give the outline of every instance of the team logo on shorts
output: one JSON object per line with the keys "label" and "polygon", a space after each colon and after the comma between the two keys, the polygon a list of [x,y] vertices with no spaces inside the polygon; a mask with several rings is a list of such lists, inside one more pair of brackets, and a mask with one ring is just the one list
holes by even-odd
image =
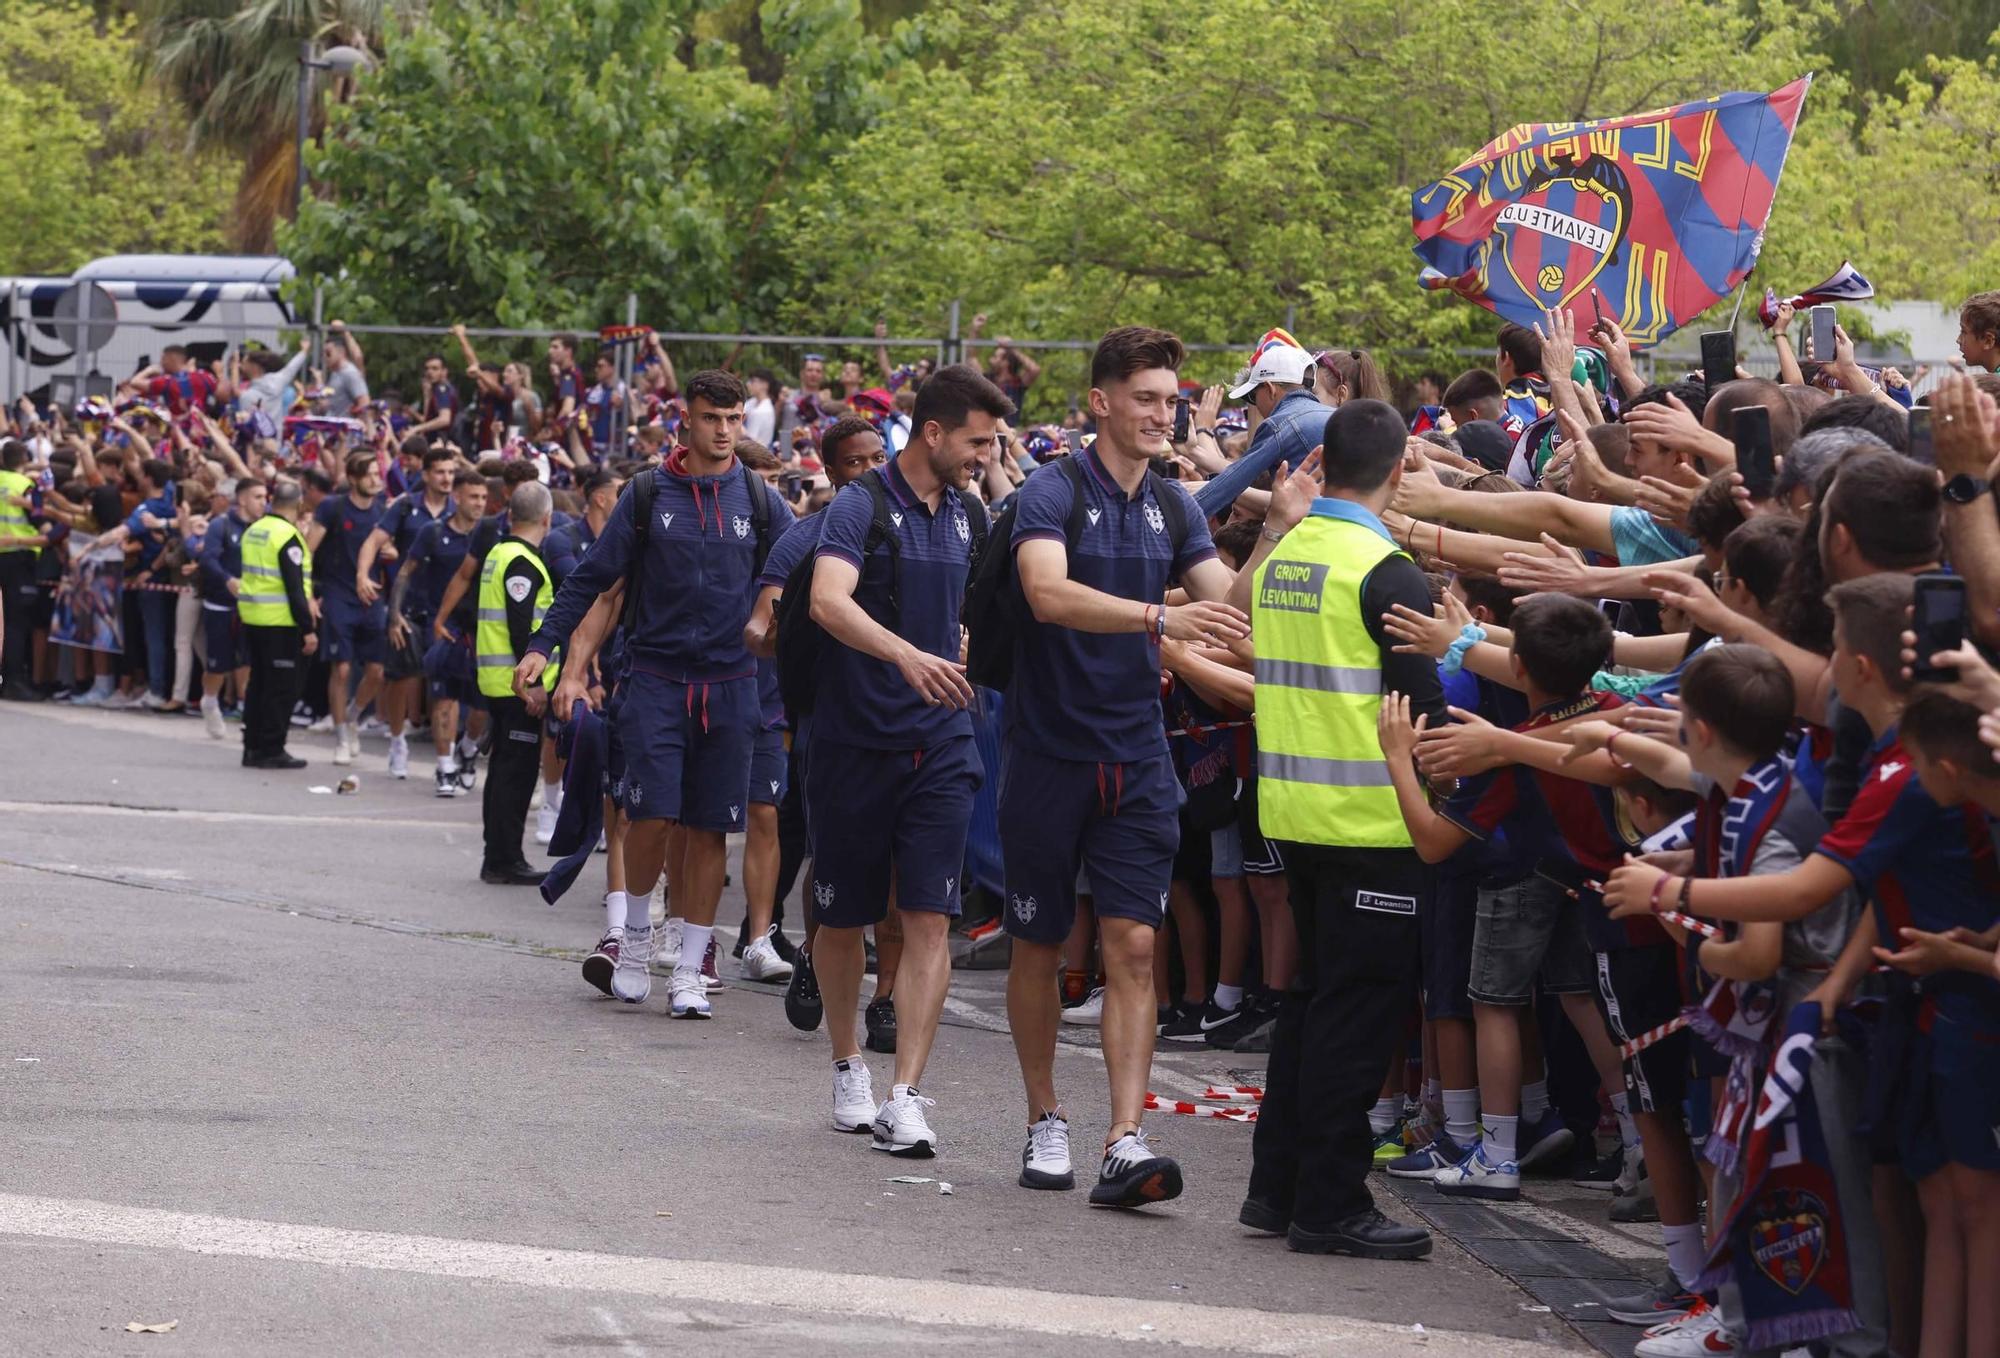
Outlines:
{"label": "team logo on shorts", "polygon": [[1032,922],[1037,910],[1036,897],[1016,894],[1010,897],[1011,906],[1017,918],[1024,923]]}
{"label": "team logo on shorts", "polygon": [[1168,907],[1169,899],[1169,892],[1164,890],[1160,894],[1159,901],[1160,905],[1163,910]]}
{"label": "team logo on shorts", "polygon": [[945,880],[944,895],[948,900],[952,897],[957,881],[956,877],[947,877]]}
{"label": "team logo on shorts", "polygon": [[779,790],[780,784],[779,780],[770,780],[769,786],[772,793],[776,795]]}
{"label": "team logo on shorts", "polygon": [[732,822],[740,818],[740,807],[732,804],[728,809]]}
{"label": "team logo on shorts", "polygon": [[732,524],[737,537],[741,539],[748,535],[751,525],[749,520],[740,516],[732,516]]}
{"label": "team logo on shorts", "polygon": [[814,900],[823,909],[829,908],[835,903],[835,888],[832,883],[820,881],[816,879],[814,883]]}
{"label": "team logo on shorts", "polygon": [[1157,504],[1148,501],[1145,507],[1145,513],[1146,521],[1156,534],[1162,533],[1164,529],[1164,518]]}

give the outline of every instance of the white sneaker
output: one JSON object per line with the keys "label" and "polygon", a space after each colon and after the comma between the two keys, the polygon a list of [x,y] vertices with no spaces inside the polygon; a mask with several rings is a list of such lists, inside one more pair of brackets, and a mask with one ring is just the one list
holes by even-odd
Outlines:
{"label": "white sneaker", "polygon": [[1457,1165],[1437,1172],[1433,1180],[1439,1194],[1502,1201],[1514,1201],[1520,1198],[1520,1169],[1515,1161],[1495,1162],[1487,1159],[1483,1140]]}
{"label": "white sneaker", "polygon": [[929,1158],[936,1153],[937,1138],[925,1119],[924,1109],[935,1106],[934,1100],[921,1096],[913,1086],[894,1086],[891,1098],[880,1105],[872,1122],[872,1148],[894,1155],[915,1158]]}
{"label": "white sneaker", "polygon": [[407,779],[409,768],[408,742],[406,736],[391,737],[388,749],[387,763],[389,776],[396,779]]}
{"label": "white sneaker", "polygon": [[537,844],[546,846],[551,843],[555,830],[559,808],[545,803],[536,813],[536,827],[534,837]]}
{"label": "white sneaker", "polygon": [[371,716],[361,721],[356,727],[350,728],[355,744],[355,748],[358,753],[359,740],[360,736],[383,737],[389,735],[389,729],[385,721],[379,717]]}
{"label": "white sneaker", "polygon": [[1715,1308],[1704,1303],[1692,1309],[1679,1319],[1650,1329],[1634,1348],[1635,1358],[1717,1358],[1738,1353],[1737,1344],[1723,1325],[1722,1317]]}
{"label": "white sneaker", "polygon": [[219,700],[216,696],[204,696],[201,700],[200,707],[206,732],[210,738],[220,740],[227,738],[227,727],[221,711]]}
{"label": "white sneaker", "polygon": [[331,714],[325,714],[309,723],[305,729],[310,733],[326,733],[335,731],[336,727]]}
{"label": "white sneaker", "polygon": [[707,1020],[713,1015],[706,988],[699,971],[689,971],[676,968],[669,979],[670,1014],[675,1018]]}
{"label": "white sneaker", "polygon": [[113,690],[99,705],[106,709],[113,710],[127,710],[137,705],[139,701],[127,693],[121,691]]}
{"label": "white sneaker", "polygon": [[668,974],[677,968],[682,950],[682,919],[669,915],[662,926],[655,931],[656,943],[653,956],[654,967]]}
{"label": "white sneaker", "polygon": [[1063,1008],[1061,1012],[1061,1021],[1066,1024],[1101,1026],[1104,997],[1104,987],[1095,987],[1085,999],[1077,1004]]}
{"label": "white sneaker", "polygon": [[652,950],[654,932],[650,927],[639,929],[628,927],[624,934],[612,980],[612,991],[615,997],[629,1004],[642,1004],[650,994],[651,978],[648,966]]}
{"label": "white sneaker", "polygon": [[145,710],[156,711],[165,706],[166,700],[149,690],[140,697],[137,705]]}
{"label": "white sneaker", "polygon": [[331,760],[332,764],[338,766],[350,765],[354,762],[356,741],[353,735],[353,728],[345,726],[335,726],[336,744]]}
{"label": "white sneaker", "polygon": [[1023,1165],[1018,1182],[1023,1187],[1054,1190],[1073,1190],[1075,1183],[1069,1148],[1069,1122],[1059,1111],[1048,1111],[1029,1128],[1027,1142],[1022,1154]]}
{"label": "white sneaker", "polygon": [[457,770],[440,764],[434,771],[435,785],[435,796],[441,798],[456,798],[461,792],[457,778]]}
{"label": "white sneaker", "polygon": [[872,1095],[872,1073],[859,1055],[852,1058],[834,1061],[834,1094],[833,1125],[835,1130],[846,1133],[869,1132],[878,1104]]}
{"label": "white sneaker", "polygon": [[778,954],[771,938],[777,927],[774,923],[765,934],[752,941],[745,949],[740,965],[740,971],[745,979],[757,981],[788,981],[793,973],[793,967]]}

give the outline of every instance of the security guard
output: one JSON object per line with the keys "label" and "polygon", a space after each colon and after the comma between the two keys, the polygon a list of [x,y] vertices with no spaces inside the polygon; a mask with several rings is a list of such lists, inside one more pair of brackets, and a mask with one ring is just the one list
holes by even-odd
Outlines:
{"label": "security guard", "polygon": [[301,659],[317,650],[317,602],[311,598],[312,564],[297,525],[304,511],[303,490],[298,482],[280,479],[271,489],[267,512],[244,531],[241,541],[242,577],[236,603],[251,667],[244,699],[244,767],[295,770],[308,762],[286,752],[285,745],[301,678]]}
{"label": "security guard", "polygon": [[46,539],[30,521],[30,511],[37,497],[37,487],[21,470],[31,459],[30,447],[16,439],[0,444],[0,607],[4,613],[4,647],[0,652],[0,694],[16,701],[38,701],[43,695],[32,685],[31,640],[39,594],[36,573],[37,556]]}
{"label": "security guard", "polygon": [[539,768],[542,718],[558,669],[550,665],[538,682],[517,691],[514,670],[555,595],[540,549],[550,529],[552,494],[537,480],[517,485],[509,502],[509,529],[483,559],[478,590],[475,650],[478,686],[490,712],[492,748],[483,798],[484,846],[481,881],[499,885],[539,885],[546,874],[526,862],[520,849],[525,820]]}
{"label": "security guard", "polygon": [[1279,488],[1247,576],[1256,665],[1259,814],[1264,834],[1282,842],[1301,949],[1300,975],[1279,1008],[1242,1223],[1286,1235],[1294,1251],[1415,1259],[1430,1252],[1429,1234],[1380,1214],[1366,1185],[1374,1145],[1368,1116],[1392,1060],[1400,1057],[1419,970],[1419,912],[1426,893],[1424,869],[1405,830],[1376,735],[1376,716],[1386,690],[1411,694],[1413,711],[1442,714],[1442,687],[1429,657],[1396,654],[1381,618],[1397,602],[1428,613],[1433,605],[1423,573],[1392,539],[1380,520],[1400,479],[1407,435],[1398,412],[1378,400],[1350,400],[1326,420],[1321,462],[1324,492],[1314,499],[1297,476]]}

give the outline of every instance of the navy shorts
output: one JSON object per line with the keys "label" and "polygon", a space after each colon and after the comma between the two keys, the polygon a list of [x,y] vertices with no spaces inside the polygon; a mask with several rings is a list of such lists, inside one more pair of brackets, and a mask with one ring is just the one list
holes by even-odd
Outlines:
{"label": "navy shorts", "polygon": [[209,674],[224,674],[249,664],[238,613],[234,606],[227,609],[211,607],[204,600],[201,609],[205,646],[205,668]]}
{"label": "navy shorts", "polygon": [[[1682,1006],[1677,948],[1664,943],[1596,953],[1600,997],[1612,1043],[1621,1044],[1679,1016]],[[1631,1111],[1678,1115],[1688,1091],[1690,1033],[1685,1028],[1622,1062]]]}
{"label": "navy shorts", "polygon": [[1420,929],[1424,1018],[1431,1020],[1469,1020],[1474,1016],[1468,991],[1478,908],[1480,873],[1442,869],[1436,871],[1434,890],[1420,902]]}
{"label": "navy shorts", "polygon": [[323,643],[326,662],[371,665],[384,663],[387,657],[386,604],[365,605],[355,598],[329,594],[322,600],[322,623]]}
{"label": "navy shorts", "polygon": [[974,796],[984,777],[973,739],[967,735],[921,751],[880,751],[816,739],[804,776],[813,854],[814,911],[821,927],[854,928],[884,920],[893,873],[898,909],[958,916],[960,909],[960,884]]}
{"label": "navy shorts", "polygon": [[1924,1179],[1953,1163],[1984,1172],[2000,1171],[2000,1034],[1980,1030],[1941,1014],[1935,1014],[1929,1033],[1918,1033],[1911,1047],[1913,1095],[1898,1146],[1903,1171],[1914,1181]]}
{"label": "navy shorts", "polygon": [[785,744],[786,731],[780,730],[759,730],[756,736],[750,771],[749,800],[752,804],[781,805],[788,789],[788,754]]}
{"label": "navy shorts", "polygon": [[1079,866],[1087,871],[1097,916],[1135,920],[1157,929],[1163,920],[1180,839],[1180,791],[1169,755],[1120,764],[1069,760],[1048,756],[1010,740],[1004,745],[998,812],[1007,898],[1003,919],[1009,935],[1048,946],[1064,942],[1073,923]]}
{"label": "navy shorts", "polygon": [[669,819],[703,832],[741,832],[745,826],[753,748],[761,717],[755,675],[716,682],[685,684],[643,671],[635,671],[620,682],[614,720],[623,766],[613,795],[629,820]]}

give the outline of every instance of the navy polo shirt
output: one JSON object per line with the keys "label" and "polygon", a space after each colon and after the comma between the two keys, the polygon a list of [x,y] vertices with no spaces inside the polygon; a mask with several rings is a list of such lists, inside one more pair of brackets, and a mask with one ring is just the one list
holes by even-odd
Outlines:
{"label": "navy polo shirt", "polygon": [[[1042,624],[1024,606],[1006,718],[1010,737],[1045,755],[1070,760],[1129,762],[1167,753],[1160,700],[1160,660],[1154,638],[1139,633],[1099,634]],[[1105,471],[1092,449],[1078,455],[1086,513],[1076,547],[1068,553],[1068,578],[1101,592],[1133,601],[1162,602],[1170,579],[1217,555],[1205,518],[1185,489],[1170,481],[1169,492],[1180,497],[1189,532],[1176,559],[1166,521],[1147,479],[1130,498]],[[1013,544],[1036,540],[1065,542],[1075,482],[1052,464],[1029,476],[1018,493]]]}
{"label": "navy polo shirt", "polygon": [[[872,618],[926,652],[956,661],[960,654],[960,611],[970,567],[974,527],[959,496],[947,486],[935,513],[910,487],[896,461],[866,475],[879,477],[887,490],[900,564],[885,541],[863,559],[863,552],[875,514],[870,488],[858,481],[842,488],[824,514],[816,557],[837,557],[861,571],[854,597]],[[931,707],[894,666],[829,638],[823,676],[814,698],[814,736],[857,747],[882,750],[921,750],[971,733],[970,713],[945,706]],[[891,612],[891,586],[899,596],[899,608]]]}
{"label": "navy polo shirt", "polygon": [[356,506],[348,493],[324,499],[315,511],[315,518],[326,530],[316,571],[324,595],[350,601],[358,599],[357,581],[359,551],[368,537],[384,518],[388,508],[383,496],[377,495],[368,506]]}

